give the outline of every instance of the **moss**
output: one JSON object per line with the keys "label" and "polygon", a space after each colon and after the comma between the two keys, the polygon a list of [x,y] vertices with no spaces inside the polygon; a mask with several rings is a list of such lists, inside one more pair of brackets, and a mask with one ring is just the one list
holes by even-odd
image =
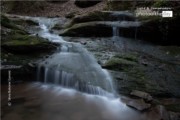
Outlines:
{"label": "moss", "polygon": [[7,41],[3,42],[3,45],[33,45],[38,44],[44,41],[43,40],[43,39],[40,38],[35,36],[23,35],[15,34],[14,36],[10,36],[12,37],[8,39],[10,40],[5,40]]}
{"label": "moss", "polygon": [[47,53],[52,51],[56,49],[58,45],[59,44],[52,43],[48,41],[47,41],[44,39],[37,36],[21,35],[17,34],[15,35],[10,37],[6,40],[3,41],[1,45],[2,49],[11,53],[16,54],[28,54],[26,53],[30,54],[43,53]]}
{"label": "moss", "polygon": [[180,104],[171,104],[169,105],[165,105],[165,106],[168,111],[179,112],[180,112]]}
{"label": "moss", "polygon": [[109,68],[107,69],[118,70],[129,71],[131,69],[135,66],[136,66],[138,61],[138,56],[136,54],[132,54],[126,53],[128,54],[118,54],[113,57],[105,63],[104,67]]}
{"label": "moss", "polygon": [[114,56],[114,57],[118,58],[122,58],[127,60],[130,61],[137,62],[138,60],[138,56],[135,54],[118,54]]}
{"label": "moss", "polygon": [[129,61],[125,59],[113,57],[114,58],[112,58],[108,61],[105,63],[104,67],[109,69],[116,70],[123,70],[128,69],[128,68],[133,66],[137,64],[136,63],[131,61]]}
{"label": "moss", "polygon": [[143,81],[147,79],[146,75],[143,68],[139,66],[134,66],[133,68],[129,69],[125,69],[125,72],[130,76],[136,78],[142,82]]}

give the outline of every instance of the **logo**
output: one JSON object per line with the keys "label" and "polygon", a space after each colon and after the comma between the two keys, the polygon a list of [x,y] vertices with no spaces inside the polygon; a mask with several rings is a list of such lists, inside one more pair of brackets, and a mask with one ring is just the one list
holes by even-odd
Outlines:
{"label": "logo", "polygon": [[173,17],[173,11],[162,11],[162,17]]}

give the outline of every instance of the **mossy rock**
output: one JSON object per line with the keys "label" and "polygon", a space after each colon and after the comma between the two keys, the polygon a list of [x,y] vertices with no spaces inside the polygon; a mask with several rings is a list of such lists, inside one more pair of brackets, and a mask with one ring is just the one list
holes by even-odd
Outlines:
{"label": "mossy rock", "polygon": [[119,29],[119,32],[120,36],[124,37],[133,38],[135,37],[136,29],[137,24],[136,23],[135,25],[133,21],[132,24],[125,26],[117,23],[119,22],[103,21],[94,21],[92,22],[88,22],[76,24],[71,27],[66,29],[60,33],[61,36],[82,37],[112,37],[113,35],[113,27],[111,26],[117,26],[117,29]]}
{"label": "mossy rock", "polygon": [[5,27],[10,29],[21,30],[18,26],[14,24],[11,20],[6,17],[5,15],[1,14],[1,26]]}
{"label": "mossy rock", "polygon": [[11,45],[9,46],[13,45],[15,46],[22,45],[35,45],[40,43],[43,42],[44,39],[40,38],[36,36],[24,35],[19,35],[17,34],[13,36],[3,43],[1,44],[4,45]]}
{"label": "mossy rock", "polygon": [[39,24],[38,23],[31,20],[19,19],[15,20],[13,20],[14,23],[22,26],[22,25],[29,26],[38,26]]}
{"label": "mossy rock", "polygon": [[63,26],[59,24],[55,24],[53,28],[52,26],[52,30],[59,30],[63,29]]}
{"label": "mossy rock", "polygon": [[126,59],[116,57],[112,57],[111,59],[106,62],[103,66],[105,68],[112,70],[124,70],[128,68],[136,65],[136,62],[130,61]]}
{"label": "mossy rock", "polygon": [[16,35],[3,42],[1,46],[3,47],[1,48],[10,52],[18,54],[22,54],[23,52],[23,54],[28,53],[34,54],[34,52],[46,52],[51,50],[56,49],[57,45],[58,44],[52,43],[47,41],[42,38],[40,38],[37,36],[21,35]]}
{"label": "mossy rock", "polygon": [[118,54],[113,57],[125,59],[131,61],[138,62],[138,55],[136,54],[131,54],[125,53],[127,54]]}
{"label": "mossy rock", "polygon": [[133,16],[128,12],[121,12],[115,11],[117,12],[109,11],[96,11],[92,12],[86,15],[82,15],[74,17],[69,24],[64,27],[68,28],[74,25],[75,24],[88,22],[97,21],[118,21],[122,20],[131,21],[135,21],[135,17]]}
{"label": "mossy rock", "polygon": [[76,24],[71,27],[66,29],[61,33],[59,34],[62,36],[73,36],[71,37],[75,36],[78,37],[76,36],[83,37],[108,37],[112,36],[112,28],[110,26],[96,22],[85,22],[87,23],[82,23]]}

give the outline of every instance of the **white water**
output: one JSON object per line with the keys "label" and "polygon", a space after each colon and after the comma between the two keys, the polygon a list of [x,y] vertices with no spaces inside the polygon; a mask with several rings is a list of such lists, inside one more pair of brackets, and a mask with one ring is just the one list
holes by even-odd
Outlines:
{"label": "white water", "polygon": [[50,32],[50,30],[57,22],[58,24],[58,19],[54,18],[53,19],[47,18],[48,19],[42,18],[28,18],[35,21],[39,23],[39,28],[41,28],[37,31],[35,31],[39,36],[45,38],[50,41],[53,42],[59,43],[61,46],[55,53],[48,58],[43,61],[41,61],[39,65],[37,70],[38,76],[37,75],[38,81],[42,81],[47,84],[50,83],[58,84],[62,86],[75,89],[84,92],[92,94],[96,94],[110,97],[114,96],[115,92],[114,86],[110,75],[107,71],[102,69],[100,65],[97,62],[93,55],[86,50],[82,45],[78,43],[68,42],[64,41],[61,36],[58,35]]}

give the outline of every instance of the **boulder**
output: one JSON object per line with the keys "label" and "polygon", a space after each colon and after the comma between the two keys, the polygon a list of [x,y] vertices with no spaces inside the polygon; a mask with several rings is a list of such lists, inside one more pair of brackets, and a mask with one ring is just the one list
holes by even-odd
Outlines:
{"label": "boulder", "polygon": [[93,6],[97,4],[103,0],[92,1],[88,0],[75,0],[75,3],[74,4],[79,7],[81,8],[85,8]]}
{"label": "boulder", "polygon": [[152,101],[153,98],[152,97],[149,93],[144,92],[136,90],[133,90],[130,94],[134,96],[136,96],[144,99],[148,101]]}
{"label": "boulder", "polygon": [[127,106],[134,108],[140,111],[143,111],[149,109],[151,106],[151,104],[149,104],[145,103],[143,99],[131,99],[127,100],[124,100],[124,102],[125,102]]}

